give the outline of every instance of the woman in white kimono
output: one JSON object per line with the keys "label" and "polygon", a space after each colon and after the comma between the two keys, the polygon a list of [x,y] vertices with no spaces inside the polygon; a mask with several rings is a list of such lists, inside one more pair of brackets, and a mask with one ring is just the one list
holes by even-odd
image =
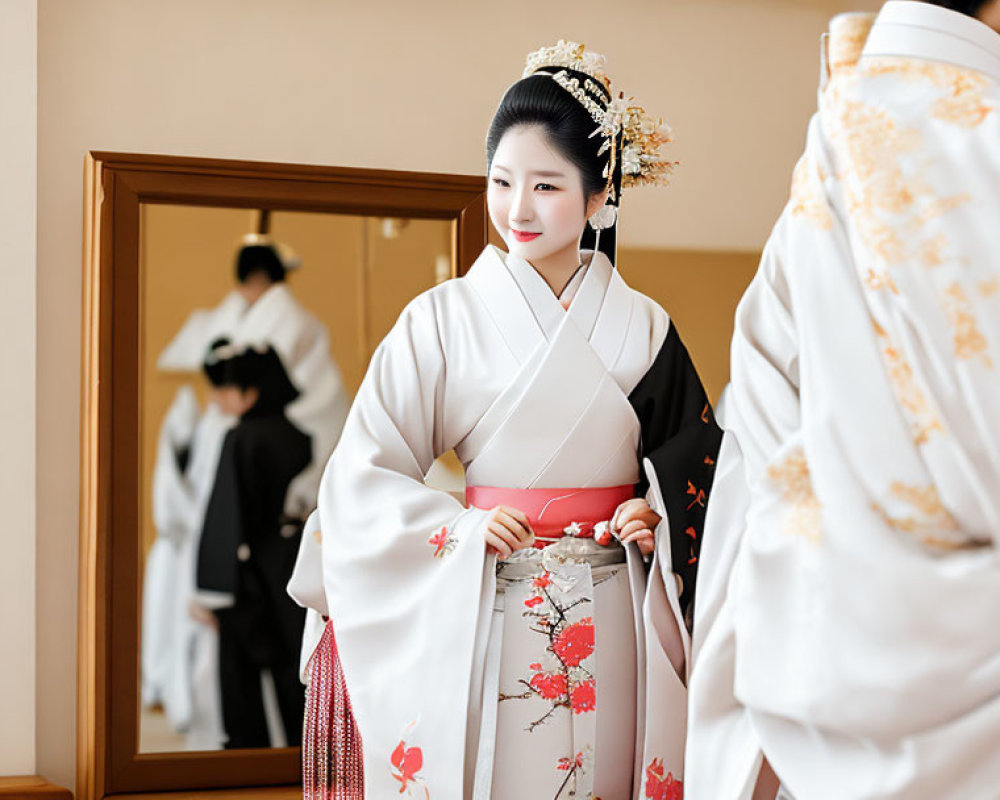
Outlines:
{"label": "woman in white kimono", "polygon": [[[447,282],[414,299],[376,352],[325,475],[289,591],[329,620],[308,665],[310,684],[304,743],[304,789],[306,798],[605,798],[681,798],[686,709],[687,611],[691,604],[701,525],[720,435],[698,377],[665,311],[628,287],[613,266],[620,186],[655,181],[670,171],[656,151],[666,138],[635,104],[613,100],[601,57],[562,41],[530,56],[524,77],[503,98],[488,135],[489,213],[509,252],[487,247],[466,277]],[[466,468],[468,507],[423,482],[434,458],[453,448]],[[600,239],[594,250],[581,249],[581,239]]]}

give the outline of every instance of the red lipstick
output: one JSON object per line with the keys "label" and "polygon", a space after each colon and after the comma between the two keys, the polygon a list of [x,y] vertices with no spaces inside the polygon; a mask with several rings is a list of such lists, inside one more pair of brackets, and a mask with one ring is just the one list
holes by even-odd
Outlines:
{"label": "red lipstick", "polygon": [[524,232],[512,229],[511,232],[517,241],[524,243],[532,241],[542,234],[538,232]]}

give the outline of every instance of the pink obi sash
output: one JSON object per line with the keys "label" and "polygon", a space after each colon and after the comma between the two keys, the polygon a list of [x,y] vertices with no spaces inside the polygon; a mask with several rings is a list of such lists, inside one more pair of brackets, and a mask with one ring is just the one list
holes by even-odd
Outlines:
{"label": "pink obi sash", "polygon": [[535,534],[535,546],[541,548],[565,536],[597,538],[600,544],[608,544],[611,535],[605,530],[595,531],[595,526],[610,521],[619,505],[635,496],[634,485],[593,488],[525,489],[494,487],[470,486],[465,490],[468,505],[485,510],[501,505],[518,509],[528,517]]}

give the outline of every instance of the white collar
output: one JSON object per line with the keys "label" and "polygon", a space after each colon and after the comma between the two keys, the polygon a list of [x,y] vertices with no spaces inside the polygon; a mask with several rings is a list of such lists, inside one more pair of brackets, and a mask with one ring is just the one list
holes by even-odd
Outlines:
{"label": "white collar", "polygon": [[1000,84],[1000,36],[988,26],[972,17],[925,2],[916,2],[912,0],[889,0],[882,8],[868,37],[862,57],[901,56],[948,63],[982,73]]}

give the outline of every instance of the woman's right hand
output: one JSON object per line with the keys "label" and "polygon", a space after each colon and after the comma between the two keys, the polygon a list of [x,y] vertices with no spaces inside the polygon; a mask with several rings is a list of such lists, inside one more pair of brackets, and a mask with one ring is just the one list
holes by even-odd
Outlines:
{"label": "woman's right hand", "polygon": [[493,508],[487,517],[485,529],[485,539],[488,552],[496,553],[500,560],[504,560],[517,550],[529,547],[534,543],[534,534],[527,516],[521,511],[515,508],[500,505]]}

